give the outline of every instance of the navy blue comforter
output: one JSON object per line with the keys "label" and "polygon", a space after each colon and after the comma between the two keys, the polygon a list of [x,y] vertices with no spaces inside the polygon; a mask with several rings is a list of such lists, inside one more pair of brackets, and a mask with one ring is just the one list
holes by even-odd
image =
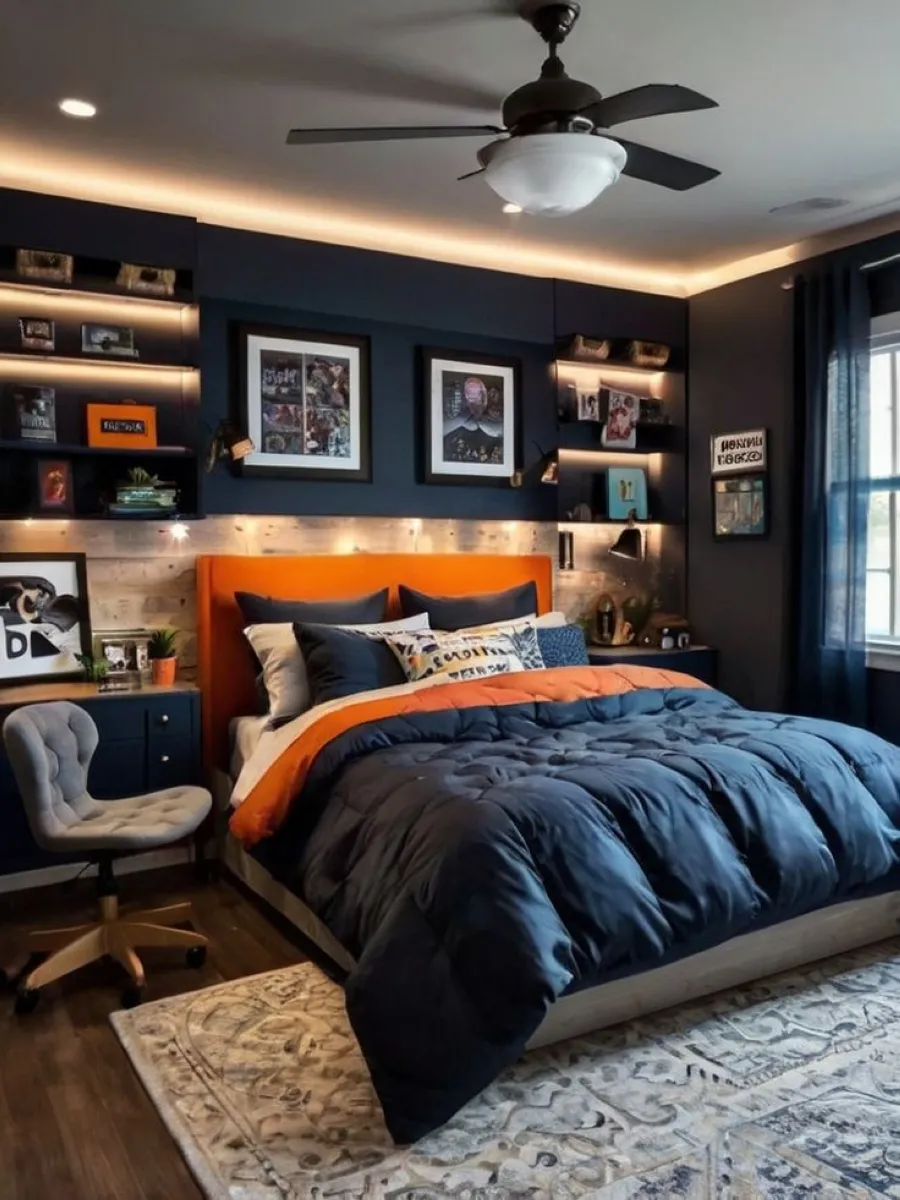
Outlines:
{"label": "navy blue comforter", "polygon": [[348,1010],[394,1138],[407,1143],[436,1128],[518,1056],[556,998],[565,993],[662,964],[742,933],[845,899],[896,887],[900,878],[900,750],[867,732],[829,722],[749,712],[718,692],[669,688],[568,703],[539,703],[422,713],[363,725],[338,738],[320,754],[300,799],[271,845],[280,871],[359,960],[346,985]]}

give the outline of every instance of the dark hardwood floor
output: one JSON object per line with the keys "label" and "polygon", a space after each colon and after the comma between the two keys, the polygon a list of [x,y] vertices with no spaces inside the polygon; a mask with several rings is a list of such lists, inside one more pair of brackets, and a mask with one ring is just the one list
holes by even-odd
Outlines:
{"label": "dark hardwood floor", "polygon": [[[118,1008],[124,977],[113,964],[98,963],[44,990],[37,1011],[26,1018],[13,1015],[11,996],[0,995],[0,1200],[194,1200],[202,1195],[107,1022],[109,1013]],[[205,967],[191,971],[177,952],[158,950],[141,952],[147,972],[147,1001],[153,1000],[298,962],[307,955],[250,900],[226,881],[202,886],[193,884],[186,869],[122,878],[121,903],[162,904],[188,899],[194,904],[198,928],[211,939]],[[92,919],[91,882],[83,881],[74,892],[51,888],[0,897],[0,964],[13,959],[20,934],[30,928]]]}

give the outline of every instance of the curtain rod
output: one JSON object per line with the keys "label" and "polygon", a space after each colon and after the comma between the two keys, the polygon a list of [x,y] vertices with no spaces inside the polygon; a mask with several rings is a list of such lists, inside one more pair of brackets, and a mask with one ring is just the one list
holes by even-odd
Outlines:
{"label": "curtain rod", "polygon": [[864,265],[860,268],[863,272],[879,268],[895,262],[900,261],[900,252],[881,259]]}

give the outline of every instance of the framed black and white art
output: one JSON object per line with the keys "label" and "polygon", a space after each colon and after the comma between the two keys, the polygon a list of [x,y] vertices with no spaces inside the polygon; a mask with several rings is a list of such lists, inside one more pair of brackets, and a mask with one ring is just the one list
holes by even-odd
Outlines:
{"label": "framed black and white art", "polygon": [[237,327],[237,392],[240,424],[254,444],[253,452],[241,460],[241,470],[247,474],[326,480],[371,481],[369,342],[367,338],[296,330],[282,327],[243,325]]}
{"label": "framed black and white art", "polygon": [[507,485],[521,463],[521,433],[520,362],[514,359],[477,355],[427,348],[423,350],[425,480],[429,483],[456,483],[486,485]]}
{"label": "framed black and white art", "polygon": [[0,558],[0,684],[43,682],[83,677],[83,671],[76,658],[78,654],[90,655],[92,644],[86,574],[86,560],[84,554],[46,553],[23,554],[1,553]]}

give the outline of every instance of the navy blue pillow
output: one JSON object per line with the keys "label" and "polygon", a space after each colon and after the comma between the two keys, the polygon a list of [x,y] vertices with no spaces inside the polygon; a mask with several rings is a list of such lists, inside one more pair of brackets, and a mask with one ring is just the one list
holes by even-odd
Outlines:
{"label": "navy blue pillow", "polygon": [[537,634],[540,650],[546,667],[581,666],[590,665],[589,654],[583,629],[579,625],[569,624],[564,626],[548,628],[538,628]]}
{"label": "navy blue pillow", "polygon": [[327,624],[370,624],[384,621],[387,607],[389,593],[387,588],[373,594],[355,598],[330,601],[285,600],[244,592],[236,592],[235,597],[246,625],[303,622],[313,622]]}
{"label": "navy blue pillow", "polygon": [[305,660],[312,702],[314,706],[330,700],[351,696],[362,692],[400,685],[406,682],[406,677],[397,657],[383,640],[322,624],[294,623],[294,633]]}
{"label": "navy blue pillow", "polygon": [[533,581],[502,592],[458,597],[431,596],[401,585],[399,591],[401,609],[404,617],[428,613],[432,630],[455,631],[466,628],[536,615],[538,608],[537,588]]}

